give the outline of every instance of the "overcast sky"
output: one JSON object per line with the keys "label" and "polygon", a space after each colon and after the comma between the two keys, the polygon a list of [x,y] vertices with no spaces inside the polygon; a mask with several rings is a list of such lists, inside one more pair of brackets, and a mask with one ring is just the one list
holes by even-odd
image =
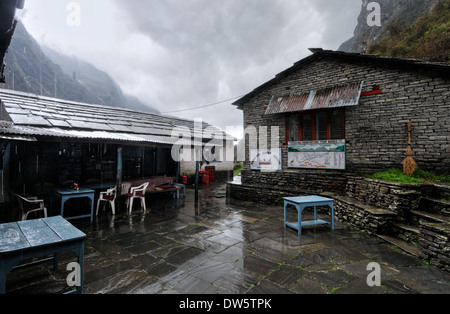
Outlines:
{"label": "overcast sky", "polygon": [[[17,12],[27,29],[40,44],[91,63],[99,69],[108,73],[121,87],[125,93],[131,94],[164,113],[212,104],[244,95],[311,53],[308,48],[320,48],[336,50],[343,42],[352,37],[361,8],[361,0],[77,0],[26,0],[24,10]],[[229,101],[215,106],[171,114],[188,119],[200,118],[225,130],[225,126],[242,126],[242,112],[238,110]],[[67,7],[71,2],[76,5]]]}

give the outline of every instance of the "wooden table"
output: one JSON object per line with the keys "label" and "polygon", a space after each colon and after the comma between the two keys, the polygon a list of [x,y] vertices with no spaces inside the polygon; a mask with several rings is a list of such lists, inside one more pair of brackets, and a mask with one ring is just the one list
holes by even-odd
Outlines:
{"label": "wooden table", "polygon": [[179,183],[175,183],[173,184],[179,187],[179,188],[176,195],[177,195],[177,199],[181,198],[180,197],[180,189],[184,190],[183,191],[181,195],[183,195],[183,197],[186,197],[186,186],[183,184]]}
{"label": "wooden table", "polygon": [[[325,224],[329,224],[332,230],[334,230],[334,201],[333,199],[317,196],[305,196],[301,197],[284,197],[284,225],[298,230],[298,234],[301,235],[302,231],[302,227],[307,226],[321,225]],[[318,219],[317,214],[317,206],[329,206],[331,209],[331,218],[330,222]],[[287,222],[287,205],[292,205],[297,209],[298,215],[298,222]],[[302,214],[303,210],[308,207],[314,207],[314,220],[310,221],[306,221],[302,222]]]}
{"label": "wooden table", "polygon": [[[78,258],[78,263],[80,267],[80,286],[71,292],[82,293],[82,286],[84,251],[84,242],[86,235],[60,216],[47,218],[3,224],[0,225],[0,294],[4,294],[6,290],[6,278],[9,272],[18,267],[21,267],[23,262],[30,259],[47,256],[53,254],[54,268],[57,269],[58,265],[58,253],[64,251],[72,251]],[[37,262],[47,261],[48,258]]]}
{"label": "wooden table", "polygon": [[69,188],[65,188],[61,189],[56,189],[55,192],[61,199],[61,216],[64,217],[64,208],[65,202],[70,199],[79,198],[89,198],[91,201],[91,212],[90,214],[71,217],[66,217],[67,220],[77,219],[90,217],[91,222],[93,222],[94,212],[94,205],[95,191],[91,189],[83,188],[78,189],[80,190],[76,190]]}

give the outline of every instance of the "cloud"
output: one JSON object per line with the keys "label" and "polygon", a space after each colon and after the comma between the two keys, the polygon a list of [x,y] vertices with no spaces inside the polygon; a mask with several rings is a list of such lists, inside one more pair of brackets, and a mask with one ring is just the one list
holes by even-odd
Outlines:
{"label": "cloud", "polygon": [[[168,112],[206,105],[246,94],[310,53],[307,48],[316,47],[335,49],[352,35],[360,8],[360,0],[160,0],[80,0],[82,28],[69,28],[65,23],[68,12],[66,6],[69,1],[51,0],[42,0],[42,5],[31,3],[27,14],[28,28],[42,42],[63,52],[69,52],[93,64],[113,77],[124,90],[163,112]],[[198,110],[173,114],[180,117],[191,118],[200,117],[209,122],[223,128],[228,125],[242,125],[242,112],[233,107],[230,102]]]}
{"label": "cloud", "polygon": [[[126,1],[114,0],[115,4],[125,13],[124,25],[130,32],[142,34],[160,47],[165,53],[159,57],[158,62],[146,69],[149,76],[153,76],[155,81],[164,82],[154,90],[158,95],[152,98],[161,102],[163,112],[204,105],[246,93],[267,80],[293,63],[309,54],[308,47],[324,46],[324,38],[330,41],[332,45],[337,46],[351,36],[351,32],[343,36],[336,36],[334,29],[339,29],[332,23],[333,19],[339,23],[349,20],[347,7],[351,7],[354,0],[313,1],[299,0],[294,1],[276,0],[191,0],[187,1],[171,0],[130,0]],[[190,115],[202,114],[197,111]],[[218,112],[217,108],[208,110]]]}

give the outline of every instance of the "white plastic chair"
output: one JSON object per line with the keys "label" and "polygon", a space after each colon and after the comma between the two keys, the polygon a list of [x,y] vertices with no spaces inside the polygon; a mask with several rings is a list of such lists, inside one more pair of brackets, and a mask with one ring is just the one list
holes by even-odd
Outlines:
{"label": "white plastic chair", "polygon": [[129,182],[124,182],[126,183],[122,183],[121,188],[121,193],[122,197],[123,195],[127,195],[128,194],[131,187],[131,183]]}
{"label": "white plastic chair", "polygon": [[146,210],[145,197],[145,193],[147,188],[149,184],[149,182],[147,182],[137,187],[134,187],[130,188],[130,191],[127,196],[128,196],[128,205],[129,211],[131,214],[133,206],[133,201],[135,198],[139,198],[141,200],[141,204],[145,212]]}
{"label": "white plastic chair", "polygon": [[101,192],[98,199],[97,204],[96,215],[98,216],[99,207],[101,202],[109,202],[111,206],[113,216],[114,214],[115,216],[115,207],[116,191],[116,187],[109,189],[105,192]]}
{"label": "white plastic chair", "polygon": [[16,194],[14,194],[16,197],[18,201],[19,207],[21,211],[22,215],[21,220],[23,221],[27,220],[29,214],[33,212],[42,211],[43,211],[44,215],[44,217],[47,217],[47,208],[46,208],[43,200],[37,199],[37,197],[26,198],[20,195]]}

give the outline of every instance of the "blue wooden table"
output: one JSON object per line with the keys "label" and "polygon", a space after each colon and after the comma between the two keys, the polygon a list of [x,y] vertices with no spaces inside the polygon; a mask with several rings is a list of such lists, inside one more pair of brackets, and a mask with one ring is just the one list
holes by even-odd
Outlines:
{"label": "blue wooden table", "polygon": [[94,212],[94,205],[95,191],[91,189],[83,188],[78,189],[80,190],[76,190],[70,188],[66,188],[62,189],[55,189],[57,196],[61,198],[60,209],[61,207],[61,216],[64,217],[64,206],[66,202],[70,199],[79,198],[90,198],[91,210],[90,214],[83,215],[71,217],[66,217],[67,220],[77,219],[90,217],[91,222],[93,222]]}
{"label": "blue wooden table", "polygon": [[[332,231],[334,228],[334,200],[332,199],[319,196],[304,196],[300,197],[284,197],[284,223],[285,227],[290,227],[298,230],[298,234],[301,235],[302,231],[302,227],[307,226],[321,225],[326,224],[330,225]],[[331,218],[329,222],[317,218],[317,206],[329,206],[331,210]],[[292,205],[297,209],[298,215],[298,222],[287,222],[287,205]],[[302,214],[303,210],[308,207],[314,207],[314,220],[308,221],[302,221]]]}
{"label": "blue wooden table", "polygon": [[[53,255],[54,267],[56,270],[58,266],[58,253],[64,251],[72,251],[78,258],[78,263],[80,267],[80,286],[71,292],[82,293],[83,266],[84,254],[84,242],[86,235],[60,216],[47,218],[3,224],[0,225],[0,294],[4,294],[6,290],[6,278],[9,272],[16,268],[21,267],[23,262],[30,259],[43,257]],[[48,261],[48,258],[40,261]]]}
{"label": "blue wooden table", "polygon": [[177,193],[176,196],[178,200],[180,197],[180,189],[184,190],[183,191],[181,195],[183,195],[184,198],[186,195],[186,188],[184,184],[179,183],[175,183],[173,184],[179,187],[179,189],[177,189]]}

